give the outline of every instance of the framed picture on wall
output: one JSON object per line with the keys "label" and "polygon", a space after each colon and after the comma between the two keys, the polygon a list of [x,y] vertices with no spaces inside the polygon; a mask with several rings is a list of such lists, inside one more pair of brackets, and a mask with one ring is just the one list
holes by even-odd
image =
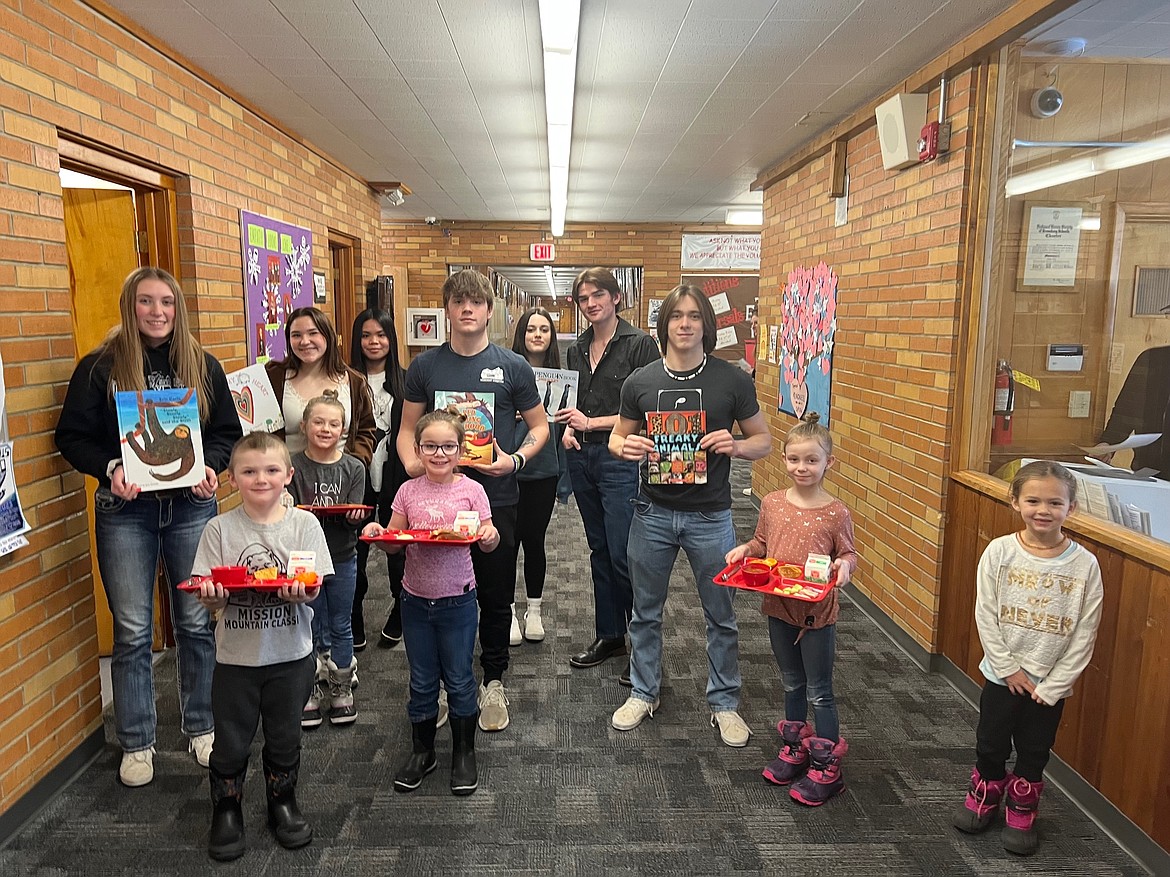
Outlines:
{"label": "framed picture on wall", "polygon": [[1081,288],[1083,275],[1078,267],[1082,249],[1081,232],[1085,222],[1088,204],[1084,202],[1024,201],[1017,275],[1017,291],[1022,292],[1074,292]]}
{"label": "framed picture on wall", "polygon": [[421,346],[426,347],[439,346],[445,342],[445,314],[442,308],[407,308],[407,345],[412,346]]}
{"label": "framed picture on wall", "polygon": [[647,328],[657,328],[659,314],[663,299],[648,299],[647,324]]}

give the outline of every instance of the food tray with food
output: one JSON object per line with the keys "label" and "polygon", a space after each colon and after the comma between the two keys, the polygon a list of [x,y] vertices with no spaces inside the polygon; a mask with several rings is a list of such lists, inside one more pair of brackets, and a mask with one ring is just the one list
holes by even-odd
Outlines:
{"label": "food tray with food", "polygon": [[259,570],[254,574],[250,573],[243,567],[213,568],[211,576],[193,576],[187,581],[180,584],[178,588],[185,591],[199,591],[203,581],[219,582],[227,590],[238,590],[275,591],[284,586],[302,582],[308,587],[317,587],[321,584],[320,577],[314,572],[301,572],[292,577],[278,576],[275,570]]}
{"label": "food tray with food", "polygon": [[423,529],[387,529],[381,536],[360,536],[362,540],[368,542],[389,542],[429,544],[468,544],[478,541],[480,537],[478,533],[469,535],[453,530],[440,528],[431,530]]}
{"label": "food tray with food", "polygon": [[833,583],[817,583],[807,581],[800,577],[804,570],[795,564],[782,563],[771,558],[749,558],[740,563],[730,565],[713,578],[716,584],[812,602],[820,602],[833,589]]}
{"label": "food tray with food", "polygon": [[317,506],[301,504],[297,505],[297,508],[321,515],[336,515],[347,514],[353,511],[359,511],[367,513],[374,511],[374,506],[352,503],[340,503],[335,505],[323,506]]}

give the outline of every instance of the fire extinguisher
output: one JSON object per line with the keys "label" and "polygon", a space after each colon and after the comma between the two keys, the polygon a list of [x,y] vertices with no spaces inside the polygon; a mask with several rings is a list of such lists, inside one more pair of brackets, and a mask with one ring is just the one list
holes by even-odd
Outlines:
{"label": "fire extinguisher", "polygon": [[1012,441],[1012,416],[1014,408],[1015,385],[1010,365],[1006,360],[1000,359],[996,368],[993,414],[992,445],[1010,445]]}

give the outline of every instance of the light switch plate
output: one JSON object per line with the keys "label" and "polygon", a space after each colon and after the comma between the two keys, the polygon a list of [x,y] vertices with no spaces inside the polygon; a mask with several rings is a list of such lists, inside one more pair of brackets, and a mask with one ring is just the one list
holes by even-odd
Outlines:
{"label": "light switch plate", "polygon": [[1088,418],[1089,414],[1091,399],[1091,391],[1071,391],[1069,395],[1068,410],[1068,416],[1071,418]]}

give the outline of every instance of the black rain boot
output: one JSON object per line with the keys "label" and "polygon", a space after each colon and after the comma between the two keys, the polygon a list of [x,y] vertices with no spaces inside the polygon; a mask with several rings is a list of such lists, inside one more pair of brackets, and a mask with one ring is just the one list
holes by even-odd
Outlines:
{"label": "black rain boot", "polygon": [[208,847],[209,856],[216,861],[229,861],[239,858],[245,851],[246,846],[241,803],[247,767],[239,775],[232,777],[221,777],[213,770],[209,770],[210,792],[213,812]]}
{"label": "black rain boot", "polygon": [[279,768],[269,764],[265,764],[268,818],[268,823],[280,845],[287,849],[297,849],[310,843],[312,839],[312,830],[299,809],[295,795],[299,769],[299,764],[288,768]]}
{"label": "black rain boot", "polygon": [[405,793],[417,789],[425,776],[434,770],[437,764],[434,746],[437,722],[437,717],[412,724],[412,753],[401,767],[395,776],[393,784],[396,791]]}
{"label": "black rain boot", "polygon": [[469,795],[476,791],[478,784],[478,776],[474,744],[478,714],[464,717],[450,716],[452,732],[452,752],[451,789],[453,794],[461,796]]}

